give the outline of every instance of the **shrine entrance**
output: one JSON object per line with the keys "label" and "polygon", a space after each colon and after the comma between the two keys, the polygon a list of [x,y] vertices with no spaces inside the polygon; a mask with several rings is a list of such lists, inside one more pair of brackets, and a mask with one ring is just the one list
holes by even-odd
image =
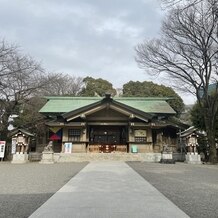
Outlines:
{"label": "shrine entrance", "polygon": [[126,152],[127,150],[127,127],[125,126],[90,126],[89,131],[89,143],[90,151],[95,151],[101,153],[122,152]]}

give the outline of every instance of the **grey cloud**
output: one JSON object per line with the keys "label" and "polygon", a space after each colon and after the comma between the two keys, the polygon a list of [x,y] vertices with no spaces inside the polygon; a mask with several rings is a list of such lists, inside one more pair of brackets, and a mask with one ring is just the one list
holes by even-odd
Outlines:
{"label": "grey cloud", "polygon": [[134,46],[145,38],[155,36],[159,30],[160,23],[162,15],[156,1],[128,0],[113,0],[109,1],[97,0],[62,0],[32,0],[34,1],[25,0],[21,1],[17,0],[12,1],[0,0],[1,5],[0,12],[0,22],[1,30],[0,34],[8,40],[12,42],[16,42],[22,46],[23,50],[29,53],[38,60],[41,60],[48,71],[58,71],[85,76],[90,75],[94,77],[102,77],[112,81],[116,86],[120,86],[128,80],[146,80],[147,76],[137,66],[134,60]]}

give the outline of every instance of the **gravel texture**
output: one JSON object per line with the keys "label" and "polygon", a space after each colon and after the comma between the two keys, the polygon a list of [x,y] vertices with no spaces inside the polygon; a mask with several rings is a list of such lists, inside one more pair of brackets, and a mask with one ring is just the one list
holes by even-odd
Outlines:
{"label": "gravel texture", "polygon": [[72,163],[50,164],[29,163],[27,164],[12,164],[2,162],[4,163],[0,163],[0,218],[23,218],[27,217],[32,213],[49,198],[84,167],[88,163]]}
{"label": "gravel texture", "polygon": [[144,178],[155,187],[169,199],[192,218],[218,218],[218,165],[193,165],[181,163],[171,164],[148,163],[136,162],[128,162],[129,166],[133,168],[136,171]]}
{"label": "gravel texture", "polygon": [[[129,165],[167,197],[192,218],[204,218],[208,217],[213,218],[218,218],[218,165],[193,165],[180,163],[172,164],[145,163],[139,162],[128,162]],[[68,181],[84,167],[88,163],[62,163],[49,165],[36,163],[20,164],[13,164],[2,162],[4,163],[0,163],[0,218],[23,218],[27,217],[49,198]]]}

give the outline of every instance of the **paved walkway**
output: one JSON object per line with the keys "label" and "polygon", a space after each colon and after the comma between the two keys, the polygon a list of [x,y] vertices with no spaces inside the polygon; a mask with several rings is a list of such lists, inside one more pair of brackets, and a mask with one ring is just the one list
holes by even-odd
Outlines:
{"label": "paved walkway", "polygon": [[76,218],[156,218],[186,218],[190,217],[187,215],[145,180],[124,162],[91,162],[48,200],[29,217],[34,218],[38,217],[43,218],[63,218],[67,217]]}

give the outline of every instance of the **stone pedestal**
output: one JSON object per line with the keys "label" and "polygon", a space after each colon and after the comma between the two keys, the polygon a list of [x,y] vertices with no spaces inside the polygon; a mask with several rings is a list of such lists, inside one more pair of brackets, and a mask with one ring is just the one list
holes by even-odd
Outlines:
{"label": "stone pedestal", "polygon": [[201,164],[202,163],[201,160],[201,156],[197,153],[187,153],[185,156],[186,159],[185,162],[191,164]]}
{"label": "stone pedestal", "polygon": [[28,154],[26,153],[20,153],[16,152],[18,153],[13,154],[13,157],[11,163],[14,164],[18,164],[27,163],[29,161],[28,158]]}
{"label": "stone pedestal", "polygon": [[42,158],[40,162],[38,163],[45,164],[53,164],[54,162],[54,152],[52,151],[43,151],[42,154]]}
{"label": "stone pedestal", "polygon": [[173,156],[172,152],[165,152],[165,151],[161,153],[161,158],[160,163],[175,163],[174,159],[173,161]]}

